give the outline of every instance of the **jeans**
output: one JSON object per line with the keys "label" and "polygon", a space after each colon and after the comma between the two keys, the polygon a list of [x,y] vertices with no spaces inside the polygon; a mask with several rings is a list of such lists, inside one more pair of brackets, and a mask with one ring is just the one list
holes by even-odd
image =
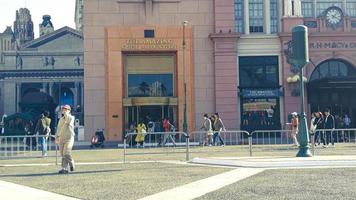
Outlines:
{"label": "jeans", "polygon": [[[324,132],[326,133],[326,145],[329,145],[330,141],[333,146],[334,144],[334,138],[335,140],[334,136],[335,136],[333,131],[328,131]],[[325,146],[325,143],[324,144]]]}
{"label": "jeans", "polygon": [[39,139],[39,143],[41,146],[42,151],[42,155],[48,154],[47,153],[47,141],[46,137],[40,137]]}
{"label": "jeans", "polygon": [[221,137],[220,132],[215,132],[213,136],[213,145],[216,145],[216,139],[218,138],[220,140],[220,144],[223,145],[224,145],[224,142],[222,138]]}

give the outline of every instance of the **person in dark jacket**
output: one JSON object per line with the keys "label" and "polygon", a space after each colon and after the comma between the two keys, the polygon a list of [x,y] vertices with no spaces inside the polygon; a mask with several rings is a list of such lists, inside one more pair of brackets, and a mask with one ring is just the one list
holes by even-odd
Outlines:
{"label": "person in dark jacket", "polygon": [[46,111],[41,114],[41,118],[38,120],[36,125],[35,132],[36,133],[40,136],[42,136],[43,137],[39,137],[39,142],[41,146],[42,150],[42,155],[43,157],[47,156],[47,142],[48,136],[49,136],[51,131],[50,128],[51,120],[49,117],[49,113],[50,112]]}
{"label": "person in dark jacket", "polygon": [[314,133],[314,139],[315,145],[320,145],[320,142],[323,142],[324,144],[324,138],[323,133],[319,130],[322,129],[323,129],[324,124],[323,120],[323,116],[321,112],[317,112],[313,113],[314,117],[312,118],[314,118],[312,122],[313,124],[313,130],[310,131],[313,133]]}
{"label": "person in dark jacket", "polygon": [[324,141],[324,147],[328,147],[330,142],[331,142],[332,146],[335,147],[333,133],[334,133],[333,129],[335,129],[335,121],[334,116],[330,114],[330,110],[328,109],[327,108],[324,112],[325,117],[324,120],[324,129],[330,129],[326,131],[325,132],[326,140],[326,144]]}

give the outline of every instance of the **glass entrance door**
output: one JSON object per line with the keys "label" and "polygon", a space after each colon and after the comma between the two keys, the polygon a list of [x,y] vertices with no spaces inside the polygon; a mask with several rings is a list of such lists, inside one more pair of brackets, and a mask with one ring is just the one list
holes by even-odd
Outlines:
{"label": "glass entrance door", "polygon": [[177,127],[178,127],[177,121],[178,119],[178,113],[177,106],[159,105],[153,105],[151,106],[133,106],[125,107],[125,130],[127,131],[132,123],[136,124],[142,120],[146,125],[148,125],[147,124],[149,120],[153,120],[155,122],[161,121],[164,118],[168,118],[173,125]]}

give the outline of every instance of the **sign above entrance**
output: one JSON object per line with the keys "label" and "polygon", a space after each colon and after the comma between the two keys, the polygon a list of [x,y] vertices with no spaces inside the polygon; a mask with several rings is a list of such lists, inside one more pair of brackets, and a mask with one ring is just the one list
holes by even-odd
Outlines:
{"label": "sign above entrance", "polygon": [[172,40],[168,39],[130,39],[126,41],[126,42],[122,47],[123,50],[177,50],[177,46]]}
{"label": "sign above entrance", "polygon": [[309,43],[309,48],[312,49],[356,49],[356,42],[344,42],[341,41],[337,42],[315,42]]}
{"label": "sign above entrance", "polygon": [[261,98],[274,97],[278,97],[283,95],[279,89],[242,89],[242,93],[241,93],[243,98]]}

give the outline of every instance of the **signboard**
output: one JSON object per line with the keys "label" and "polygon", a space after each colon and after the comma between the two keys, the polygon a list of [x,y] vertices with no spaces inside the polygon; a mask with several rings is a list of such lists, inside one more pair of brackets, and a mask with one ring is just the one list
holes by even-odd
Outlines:
{"label": "signboard", "polygon": [[259,98],[278,97],[283,95],[279,89],[242,89],[242,93],[241,93],[243,98]]}
{"label": "signboard", "polygon": [[177,46],[172,40],[168,39],[129,39],[123,44],[122,49],[125,50],[158,50],[156,49],[163,50],[176,50],[177,48]]}

